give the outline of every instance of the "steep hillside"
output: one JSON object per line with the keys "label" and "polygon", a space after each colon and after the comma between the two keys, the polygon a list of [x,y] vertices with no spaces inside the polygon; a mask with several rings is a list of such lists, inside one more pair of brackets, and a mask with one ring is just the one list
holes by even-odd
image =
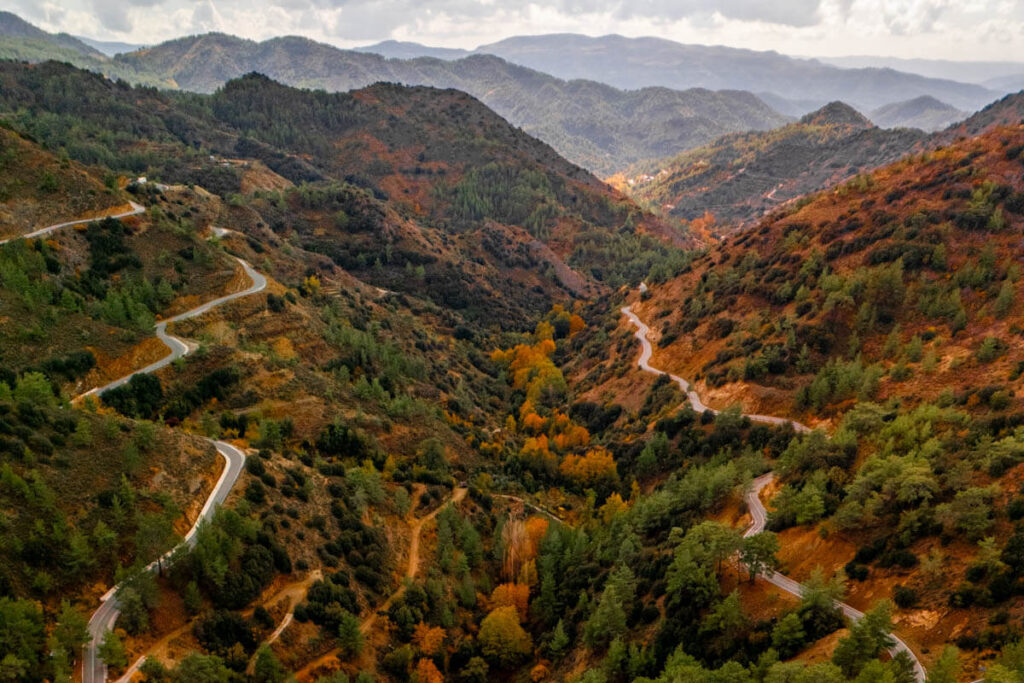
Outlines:
{"label": "steep hillside", "polygon": [[880,130],[848,105],[833,103],[804,117],[800,121],[769,132],[728,135],[707,146],[662,162],[639,164],[614,180],[641,202],[670,216],[689,221],[711,214],[719,232],[728,232],[758,219],[772,208],[806,194],[843,181],[859,173],[898,159],[925,139],[925,135],[914,130]]}
{"label": "steep hillside", "polygon": [[870,118],[875,124],[884,128],[904,127],[921,129],[927,132],[933,132],[947,127],[968,117],[966,113],[929,96],[922,96],[908,101],[893,103],[879,108],[870,113]]}
{"label": "steep hillside", "polygon": [[949,144],[958,139],[976,136],[998,127],[1019,125],[1024,119],[1024,92],[1020,92],[1003,97],[997,101],[992,103],[968,118],[936,134],[934,138],[935,144]]}
{"label": "steep hillside", "polygon": [[961,648],[970,667],[961,680],[976,680],[1001,648],[1004,667],[1017,639],[999,615],[1013,611],[1024,567],[1018,560],[1020,511],[1022,354],[1020,321],[1024,296],[1018,255],[1024,223],[1024,128],[1017,122],[893,164],[771,215],[754,228],[729,238],[676,277],[654,287],[632,307],[652,327],[657,343],[651,364],[694,380],[703,401],[720,410],[739,403],[748,412],[794,418],[821,430],[795,440],[773,466],[782,481],[773,499],[768,527],[779,531],[783,562],[802,580],[819,564],[829,571],[845,567],[850,598],[864,602],[892,595],[901,636],[932,654],[951,641]]}
{"label": "steep hillside", "polygon": [[661,86],[679,89],[697,87],[768,92],[791,100],[815,100],[820,103],[836,100],[848,101],[863,110],[871,110],[886,104],[922,95],[930,95],[959,108],[973,111],[998,97],[999,93],[977,85],[926,77],[887,68],[865,68],[843,69],[811,59],[798,59],[779,54],[718,46],[688,45],[653,37],[631,38],[615,35],[592,37],[574,34],[553,34],[534,36],[518,36],[478,48],[479,52],[497,55],[512,62],[568,79],[582,78],[596,80],[621,88]]}
{"label": "steep hillside", "polygon": [[127,204],[127,196],[119,190],[116,175],[110,173],[84,167],[80,164],[67,161],[63,163],[7,128],[0,127],[0,170],[5,171],[0,178],[0,239],[10,238],[20,233],[23,227],[38,228],[59,222],[68,215],[77,216],[100,215],[106,210]]}
{"label": "steep hillside", "polygon": [[[458,91],[381,85],[347,95],[300,91],[254,75],[232,82],[212,96],[165,95],[112,83],[100,77],[57,64],[28,65],[0,65],[0,103],[16,127],[75,158],[172,183],[194,183],[227,198],[239,194],[254,174],[256,189],[282,190],[282,183],[320,183],[319,189],[291,193],[308,196],[306,221],[281,223],[277,228],[332,256],[345,267],[382,287],[420,293],[423,286],[407,273],[419,270],[439,287],[426,289],[440,304],[472,309],[478,315],[510,325],[520,316],[507,314],[507,306],[538,310],[550,306],[550,298],[643,278],[655,259],[672,250],[664,244],[691,244],[690,239],[637,209],[631,201],[557,155],[553,149],[514,128],[474,99]],[[377,206],[369,223],[343,219],[349,203]],[[326,228],[351,237],[340,241],[318,236]],[[259,167],[270,169],[269,186],[260,183]],[[103,137],[102,130],[123,130],[119,136]],[[32,108],[46,108],[47,118],[32,114]],[[53,126],[50,121],[73,121],[75,126]],[[61,88],[41,88],[42,83],[62,83]]]}
{"label": "steep hillside", "polygon": [[[862,363],[866,377],[874,373],[871,395],[937,399],[942,392],[970,392],[1004,379],[1013,350],[1011,326],[1019,282],[1011,255],[1022,227],[1021,158],[1024,130],[1017,126],[1002,128],[884,168],[774,214],[756,228],[730,238],[687,273],[660,288],[640,307],[652,319],[662,310],[663,357],[684,363],[680,375],[699,378],[714,397],[749,400],[750,407],[819,420],[843,411],[860,389],[836,388],[831,373]],[[678,300],[690,301],[683,311]]]}
{"label": "steep hillside", "polygon": [[101,59],[105,55],[78,39],[67,34],[53,34],[43,31],[10,12],[0,10],[0,37],[6,38],[32,40],[49,43],[61,48],[75,52],[83,56],[97,59]]}

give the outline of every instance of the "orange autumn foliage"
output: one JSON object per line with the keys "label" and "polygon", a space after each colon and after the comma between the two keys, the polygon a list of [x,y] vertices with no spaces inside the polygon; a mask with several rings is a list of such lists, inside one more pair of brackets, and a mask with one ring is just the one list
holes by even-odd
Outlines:
{"label": "orange autumn foliage", "polygon": [[521,421],[521,425],[523,429],[534,434],[538,434],[543,431],[544,431],[547,425],[547,420],[536,413],[530,412],[523,417]]}
{"label": "orange autumn foliage", "polygon": [[570,454],[565,457],[559,468],[563,475],[584,486],[592,486],[602,483],[614,482],[617,478],[617,473],[615,461],[611,453],[603,448],[590,449],[584,456]]}
{"label": "orange autumn foliage", "polygon": [[550,359],[555,350],[555,343],[550,339],[544,339],[533,345],[520,344],[509,350],[495,350],[491,355],[492,360],[499,364],[505,365],[512,375],[514,388],[524,388],[533,376],[549,369],[559,372]]}
{"label": "orange autumn foliage", "polygon": [[529,586],[521,583],[504,583],[497,586],[493,591],[489,600],[490,608],[493,610],[503,607],[514,607],[519,615],[520,620],[525,620],[527,616],[529,601]]}
{"label": "orange autumn foliage", "polygon": [[530,517],[525,524],[525,531],[528,543],[526,554],[527,558],[532,558],[537,556],[542,541],[548,530],[549,524],[548,520],[540,517]]}
{"label": "orange autumn foliage", "polygon": [[570,338],[582,330],[586,327],[586,324],[582,317],[574,314],[570,316]]}
{"label": "orange autumn foliage", "polygon": [[419,683],[443,683],[444,678],[431,659],[427,658],[421,658],[418,662],[415,669],[415,680]]}
{"label": "orange autumn foliage", "polygon": [[445,630],[440,627],[432,627],[421,621],[415,628],[413,636],[413,642],[417,649],[424,654],[431,655],[437,654],[440,650],[446,636]]}
{"label": "orange autumn foliage", "polygon": [[557,451],[567,451],[586,447],[590,441],[590,434],[586,428],[575,424],[570,424],[564,428],[561,432],[554,435],[551,442]]}
{"label": "orange autumn foliage", "polygon": [[526,439],[520,451],[520,457],[532,467],[553,472],[557,470],[557,457],[550,452],[548,437],[542,434],[536,437],[531,437]]}

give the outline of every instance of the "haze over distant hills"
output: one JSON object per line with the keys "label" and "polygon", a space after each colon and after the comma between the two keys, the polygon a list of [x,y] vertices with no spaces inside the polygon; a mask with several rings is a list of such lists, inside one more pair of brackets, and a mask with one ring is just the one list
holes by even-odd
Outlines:
{"label": "haze over distant hills", "polygon": [[932,78],[950,79],[967,83],[974,83],[998,90],[997,83],[1011,77],[1024,78],[1024,63],[1011,61],[1001,62],[938,60],[917,58],[912,59],[872,56],[851,56],[847,57],[821,57],[819,61],[843,68],[888,68]]}
{"label": "haze over distant hills", "polygon": [[55,59],[134,82],[199,92],[212,92],[229,80],[256,71],[292,86],[340,91],[362,88],[379,81],[458,89],[474,95],[509,121],[545,141],[570,160],[605,177],[646,159],[663,158],[705,145],[728,133],[774,129],[830,101],[843,100],[884,127],[940,128],[995,99],[999,94],[980,86],[882,69],[845,69],[773,53],[712,46],[684,45],[661,39],[559,35],[514,37],[470,51],[429,47],[415,43],[388,41],[356,50],[344,50],[294,35],[257,42],[217,33],[182,38],[124,53],[134,45],[83,41],[72,36],[48,34],[10,13],[0,13],[0,56],[33,62]]}
{"label": "haze over distant hills", "polygon": [[[757,93],[768,92],[785,99],[802,100],[813,105],[804,112],[834,100],[843,100],[862,110],[872,110],[884,105],[922,95],[929,95],[962,109],[974,111],[1001,94],[979,85],[897,71],[887,68],[840,68],[812,59],[799,59],[777,53],[719,46],[687,45],[659,38],[632,38],[616,35],[593,37],[575,34],[552,34],[533,36],[517,36],[477,48],[474,52],[493,54],[510,61],[566,79],[583,78],[601,81],[620,88],[653,86],[748,90]],[[433,49],[420,46],[424,52],[416,53],[414,44],[402,44],[404,55],[424,54]],[[379,49],[386,54],[396,54],[394,46],[384,44],[365,49]]]}
{"label": "haze over distant hills", "polygon": [[546,141],[569,160],[605,176],[638,161],[700,146],[728,132],[769,129],[786,123],[787,119],[748,92],[713,92],[702,89],[680,91],[658,88],[624,91],[594,81],[565,81],[484,54],[453,61],[428,58],[409,60],[386,59],[378,55],[340,49],[299,37],[277,38],[259,43],[222,34],[208,34],[175,40],[110,59],[98,53],[85,55],[64,48],[48,55],[41,40],[28,46],[13,37],[7,44],[0,40],[0,55],[31,61],[54,58],[127,80],[199,92],[212,92],[229,80],[255,71],[292,86],[339,91],[358,89],[380,81],[458,89],[475,96],[513,124]]}
{"label": "haze over distant hills", "polygon": [[130,52],[142,49],[144,45],[114,41],[103,41],[79,36],[78,39],[82,42],[107,56],[111,57],[117,54]]}
{"label": "haze over distant hills", "polygon": [[870,113],[869,117],[873,123],[884,128],[908,127],[915,128],[928,132],[940,130],[967,117],[967,113],[953,107],[930,96],[925,95],[903,102],[898,102],[883,106]]}

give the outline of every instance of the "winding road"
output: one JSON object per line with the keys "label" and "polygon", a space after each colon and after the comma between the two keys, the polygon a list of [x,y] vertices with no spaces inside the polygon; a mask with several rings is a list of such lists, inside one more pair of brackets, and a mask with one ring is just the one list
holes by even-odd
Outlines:
{"label": "winding road", "polygon": [[[659,375],[666,374],[685,392],[690,406],[697,412],[710,411],[717,415],[717,410],[707,407],[685,379],[653,367],[649,363],[653,350],[648,334],[650,330],[632,310],[630,305],[620,310],[637,329],[635,336],[640,341],[642,349],[638,362],[640,370]],[[774,480],[774,474],[770,472],[755,479],[744,497],[751,516],[751,523],[742,536],[746,538],[764,531],[767,520],[767,512],[760,498],[760,492]],[[800,598],[803,594],[803,586],[798,582],[777,572],[766,572],[759,577],[787,593]],[[889,651],[892,656],[904,651],[913,661],[915,678],[920,683],[925,683],[927,675],[924,668],[915,654],[904,641],[894,634],[890,634],[895,643]],[[790,424],[797,432],[808,432],[810,428],[798,422],[774,416],[745,414],[751,421],[779,425]],[[846,617],[854,621],[863,617],[864,613],[838,600],[836,604]]]}
{"label": "winding road", "polygon": [[[632,310],[632,306],[626,306],[620,310],[637,329],[634,336],[640,341],[642,349],[638,362],[640,369],[646,372],[658,375],[667,375],[672,381],[678,385],[685,394],[692,409],[698,413],[709,412],[716,415],[721,412],[706,405],[688,381],[678,376],[653,367],[649,362],[653,353],[653,347],[648,337],[650,329]],[[776,425],[791,425],[796,431],[805,433],[811,431],[809,427],[791,419],[767,415],[751,414],[743,414],[752,421]],[[645,286],[642,291],[647,291]]]}
{"label": "winding road", "polygon": [[[195,317],[233,300],[259,292],[267,286],[266,278],[241,259],[236,259],[253,283],[245,290],[220,297],[174,317],[158,322],[155,327],[156,336],[171,350],[166,357],[140,370],[83,394],[76,399],[92,394],[98,394],[125,383],[136,374],[154,372],[165,367],[175,360],[188,354],[193,349],[184,340],[167,333],[167,324]],[[144,571],[155,571],[162,563],[167,562],[178,549],[193,546],[199,526],[213,515],[217,505],[223,503],[244,468],[245,453],[226,442],[209,440],[225,461],[225,466],[191,529],[187,532],[181,544],[146,566]],[[118,586],[114,586],[101,599],[101,605],[93,614],[88,624],[90,640],[83,648],[82,683],[102,683],[107,680],[107,667],[98,655],[98,647],[106,633],[113,627],[119,614],[119,606],[116,594]],[[64,228],[91,223],[106,218],[118,219],[144,213],[146,208],[131,201],[131,210],[111,215],[69,221],[45,227],[23,235],[1,240],[0,245],[15,240],[39,237]]]}
{"label": "winding road", "polygon": [[171,351],[167,356],[139,370],[111,382],[103,386],[92,389],[78,396],[75,400],[91,395],[100,395],[104,392],[127,383],[134,375],[153,373],[163,368],[192,351],[192,347],[184,340],[167,333],[167,325],[196,317],[231,301],[257,293],[265,289],[267,284],[266,278],[254,269],[245,261],[236,257],[236,259],[252,282],[251,286],[244,290],[217,298],[188,311],[156,323],[155,334]]}
{"label": "winding road", "polygon": [[130,201],[131,210],[115,214],[84,219],[79,219],[52,225],[21,235],[11,237],[0,240],[0,245],[20,239],[28,239],[42,236],[63,228],[87,224],[109,218],[118,219],[141,214],[146,211],[145,207],[138,204],[133,201]]}

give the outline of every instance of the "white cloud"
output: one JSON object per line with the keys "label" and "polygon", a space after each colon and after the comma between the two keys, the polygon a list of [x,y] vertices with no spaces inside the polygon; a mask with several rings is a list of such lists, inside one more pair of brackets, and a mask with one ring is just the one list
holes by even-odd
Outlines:
{"label": "white cloud", "polygon": [[46,29],[149,44],[191,33],[216,29],[255,40],[293,33],[347,47],[393,38],[451,47],[474,47],[513,35],[564,32],[658,36],[682,42],[726,45],[756,49],[773,49],[783,53],[827,56],[865,54],[971,60],[1024,60],[1024,2],[1017,0],[553,0],[294,0],[44,0],[11,0],[19,13]]}

